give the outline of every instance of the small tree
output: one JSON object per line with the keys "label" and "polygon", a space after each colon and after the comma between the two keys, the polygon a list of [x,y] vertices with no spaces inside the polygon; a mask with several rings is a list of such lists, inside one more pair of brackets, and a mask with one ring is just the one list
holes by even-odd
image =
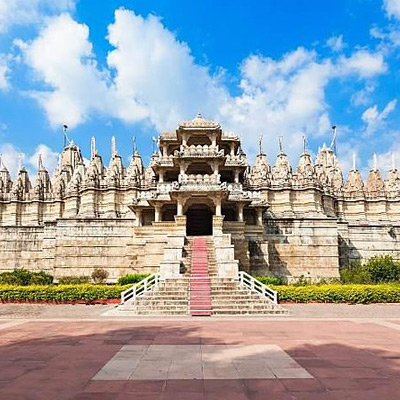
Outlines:
{"label": "small tree", "polygon": [[91,275],[92,279],[95,284],[100,284],[105,282],[109,275],[108,271],[104,270],[106,269],[99,268],[95,268]]}

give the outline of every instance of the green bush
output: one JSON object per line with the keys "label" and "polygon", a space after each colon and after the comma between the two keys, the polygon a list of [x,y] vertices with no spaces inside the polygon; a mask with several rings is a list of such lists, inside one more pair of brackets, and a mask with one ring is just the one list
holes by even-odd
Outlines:
{"label": "green bush", "polygon": [[285,282],[284,278],[280,277],[272,276],[258,276],[254,278],[266,285],[281,285],[285,284]]}
{"label": "green bush", "polygon": [[117,299],[120,297],[121,292],[128,288],[127,286],[115,285],[99,285],[85,284],[83,285],[52,285],[44,286],[40,285],[22,286],[0,285],[0,300],[17,301],[57,301],[61,302],[66,301],[80,301],[91,302],[96,300]]}
{"label": "green bush", "polygon": [[149,276],[151,274],[129,274],[119,277],[119,278],[117,282],[118,285],[125,285],[137,283]]}
{"label": "green bush", "polygon": [[347,283],[364,284],[373,283],[396,282],[400,281],[400,262],[394,261],[392,257],[388,255],[383,255],[381,256],[375,256],[368,260],[363,264],[358,260],[353,262],[348,268],[344,268],[340,270],[340,275],[342,283]]}
{"label": "green bush", "polygon": [[280,301],[286,301],[300,303],[316,302],[331,303],[359,303],[363,304],[372,303],[392,303],[400,302],[400,284],[373,284],[369,285],[363,284],[329,284],[327,285],[288,286],[277,286],[273,287],[278,293]]}
{"label": "green bush", "polygon": [[70,285],[85,284],[90,283],[90,277],[88,276],[63,276],[65,277],[61,277],[58,279],[58,283],[61,285]]}
{"label": "green bush", "polygon": [[105,282],[109,275],[108,271],[104,270],[106,269],[99,268],[95,268],[91,275],[92,279],[94,283],[99,284],[105,283]]}
{"label": "green bush", "polygon": [[38,272],[32,272],[25,269],[16,269],[11,272],[5,272],[0,274],[0,284],[15,285],[25,286],[34,284],[37,285],[48,285],[53,283],[53,277],[50,275],[42,271]]}
{"label": "green bush", "polygon": [[365,271],[369,273],[371,277],[372,282],[378,283],[379,282],[392,282],[400,280],[400,263],[393,260],[392,256],[386,255],[376,256],[368,260],[364,265]]}
{"label": "green bush", "polygon": [[357,260],[352,262],[348,268],[344,268],[340,269],[340,276],[341,282],[346,284],[350,283],[359,284],[367,284],[372,282],[370,272],[365,269],[360,260]]}

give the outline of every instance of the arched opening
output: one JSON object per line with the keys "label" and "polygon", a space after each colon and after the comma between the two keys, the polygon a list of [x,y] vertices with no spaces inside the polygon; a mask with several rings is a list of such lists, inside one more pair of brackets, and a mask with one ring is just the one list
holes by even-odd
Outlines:
{"label": "arched opening", "polygon": [[212,235],[212,219],[213,213],[209,206],[205,204],[194,204],[188,208],[186,214],[186,218],[187,236],[197,236]]}

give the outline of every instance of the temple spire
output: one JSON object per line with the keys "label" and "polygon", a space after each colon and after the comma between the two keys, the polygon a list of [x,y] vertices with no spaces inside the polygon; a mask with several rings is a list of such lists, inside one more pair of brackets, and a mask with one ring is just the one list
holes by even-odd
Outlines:
{"label": "temple spire", "polygon": [[133,150],[132,154],[135,155],[137,151],[136,140],[136,136],[133,136],[132,139],[132,146],[133,146],[132,150]]}
{"label": "temple spire", "polygon": [[92,136],[91,139],[91,159],[92,161],[95,157],[96,153],[96,141],[95,136]]}
{"label": "temple spire", "polygon": [[303,154],[307,153],[306,152],[306,148],[307,140],[306,135],[302,135],[303,150]]}

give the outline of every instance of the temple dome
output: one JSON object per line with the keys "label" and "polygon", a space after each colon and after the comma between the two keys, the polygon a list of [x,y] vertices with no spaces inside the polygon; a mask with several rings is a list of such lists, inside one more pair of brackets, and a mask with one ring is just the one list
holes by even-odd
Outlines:
{"label": "temple dome", "polygon": [[194,119],[180,123],[179,128],[190,129],[206,128],[207,129],[220,129],[220,124],[214,121],[203,118],[201,114],[199,112]]}

